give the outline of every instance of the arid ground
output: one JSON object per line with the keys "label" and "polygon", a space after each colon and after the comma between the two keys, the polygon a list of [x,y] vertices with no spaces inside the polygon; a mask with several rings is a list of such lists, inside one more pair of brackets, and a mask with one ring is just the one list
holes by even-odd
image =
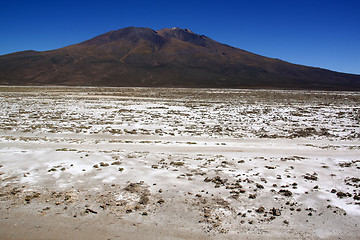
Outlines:
{"label": "arid ground", "polygon": [[360,93],[350,92],[196,89],[135,88],[44,87],[0,87],[0,239],[360,239]]}

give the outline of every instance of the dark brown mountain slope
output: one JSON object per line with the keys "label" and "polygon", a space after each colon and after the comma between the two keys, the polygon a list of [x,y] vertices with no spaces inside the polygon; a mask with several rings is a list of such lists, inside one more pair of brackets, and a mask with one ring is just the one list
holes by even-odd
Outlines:
{"label": "dark brown mountain slope", "polygon": [[268,58],[226,45],[217,42],[205,36],[196,34],[186,29],[173,28],[157,31],[147,28],[128,27],[123,29],[106,33],[84,42],[59,49],[44,52],[26,51],[0,56],[0,84],[19,85],[77,85],[100,86],[137,86],[160,87],[208,87],[231,88],[262,88],[295,89],[355,90],[360,90],[360,75],[345,74],[322,69],[296,65],[276,59]]}

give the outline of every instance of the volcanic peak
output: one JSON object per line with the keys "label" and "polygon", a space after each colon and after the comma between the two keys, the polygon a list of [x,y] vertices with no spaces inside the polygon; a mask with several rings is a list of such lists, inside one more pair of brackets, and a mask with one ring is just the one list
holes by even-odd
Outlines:
{"label": "volcanic peak", "polygon": [[262,56],[220,43],[205,36],[194,33],[188,29],[174,28],[166,28],[156,31],[149,28],[137,27],[129,27],[108,32],[81,43],[54,50],[43,52],[27,51],[0,56],[0,84],[17,85],[82,85],[105,86],[134,86],[157,87],[252,88],[297,89],[343,90],[360,90],[360,76],[334,72],[327,70],[298,65]]}
{"label": "volcanic peak", "polygon": [[124,40],[130,42],[134,44],[138,43],[141,40],[147,40],[153,42],[162,42],[163,40],[157,33],[157,32],[149,28],[137,27],[126,27],[128,28],[118,29],[120,30],[111,31],[88,40],[81,43],[78,45],[100,45],[105,44],[110,42],[114,42]]}

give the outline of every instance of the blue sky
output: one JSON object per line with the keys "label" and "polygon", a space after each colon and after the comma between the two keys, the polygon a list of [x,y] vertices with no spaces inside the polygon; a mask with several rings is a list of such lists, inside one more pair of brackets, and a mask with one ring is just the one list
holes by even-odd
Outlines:
{"label": "blue sky", "polygon": [[23,50],[51,50],[80,42],[106,32],[130,26],[147,27],[157,30],[168,27],[175,27],[188,28],[196,33],[205,35],[217,41],[252,52],[269,57],[277,58],[294,63],[351,73],[360,74],[360,0],[314,0],[310,1],[284,0],[222,1],[155,1],[134,0],[130,1],[110,1],[104,0],[70,1],[66,0],[60,1],[11,1],[1,0],[0,5],[0,55]]}

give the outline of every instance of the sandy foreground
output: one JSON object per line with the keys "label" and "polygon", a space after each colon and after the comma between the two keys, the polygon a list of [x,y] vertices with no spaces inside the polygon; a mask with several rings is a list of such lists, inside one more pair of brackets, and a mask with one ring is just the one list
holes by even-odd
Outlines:
{"label": "sandy foreground", "polygon": [[360,93],[250,90],[115,88],[23,87],[0,87],[0,239],[360,239]]}

